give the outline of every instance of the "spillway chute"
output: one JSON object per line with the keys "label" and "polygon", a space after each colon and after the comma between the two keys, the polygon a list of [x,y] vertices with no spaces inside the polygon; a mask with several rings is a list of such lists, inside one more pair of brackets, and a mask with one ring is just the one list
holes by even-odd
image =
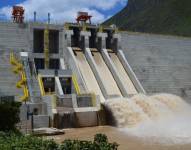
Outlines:
{"label": "spillway chute", "polygon": [[91,68],[95,75],[97,80],[98,80],[101,90],[102,88],[103,95],[104,95],[106,99],[111,98],[122,97],[122,95],[120,89],[119,89],[115,80],[113,77],[113,76],[106,64],[100,52],[96,49],[91,49],[87,48],[86,51],[87,56],[86,56],[89,63],[91,67]]}
{"label": "spillway chute", "polygon": [[128,72],[126,72],[126,71],[120,59],[117,54],[113,50],[109,49],[103,49],[103,56],[105,59],[107,64],[112,72],[117,83],[122,92],[123,96],[131,96],[137,94],[138,92],[136,88],[136,87],[133,82],[130,78]]}
{"label": "spillway chute", "polygon": [[87,92],[91,93],[95,93],[95,94],[100,96],[101,103],[102,102],[106,101],[105,100],[102,93],[100,88],[94,75],[87,61],[83,52],[81,51],[77,51],[75,52],[77,64],[82,75],[82,77],[84,81],[88,91]]}

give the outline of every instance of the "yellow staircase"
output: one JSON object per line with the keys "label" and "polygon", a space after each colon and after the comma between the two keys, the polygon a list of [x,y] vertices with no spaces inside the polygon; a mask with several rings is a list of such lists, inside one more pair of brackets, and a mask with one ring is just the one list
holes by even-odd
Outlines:
{"label": "yellow staircase", "polygon": [[26,102],[27,101],[29,97],[29,93],[27,85],[27,81],[26,76],[23,65],[15,56],[13,52],[11,52],[10,55],[10,64],[14,65],[13,66],[13,67],[12,71],[16,74],[19,74],[20,78],[20,80],[16,83],[16,87],[19,88],[23,88],[23,96],[20,97],[20,100],[24,102]]}

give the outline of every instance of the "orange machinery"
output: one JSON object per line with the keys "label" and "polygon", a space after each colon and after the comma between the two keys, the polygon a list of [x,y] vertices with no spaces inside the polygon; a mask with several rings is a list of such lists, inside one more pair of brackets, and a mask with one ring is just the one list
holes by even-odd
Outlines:
{"label": "orange machinery", "polygon": [[24,9],[22,6],[13,6],[12,13],[13,22],[18,23],[23,23],[24,19],[24,14],[25,10]]}
{"label": "orange machinery", "polygon": [[78,16],[77,16],[76,20],[78,23],[82,22],[83,23],[87,23],[85,22],[89,20],[90,25],[91,24],[91,20],[92,16],[88,15],[88,12],[78,12]]}

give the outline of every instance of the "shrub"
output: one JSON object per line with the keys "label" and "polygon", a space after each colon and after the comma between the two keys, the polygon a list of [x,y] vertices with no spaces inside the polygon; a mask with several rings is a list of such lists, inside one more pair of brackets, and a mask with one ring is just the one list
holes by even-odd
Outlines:
{"label": "shrub", "polygon": [[0,150],[59,150],[58,148],[58,144],[57,144],[52,140],[44,140],[41,138],[35,137],[28,135],[30,136],[25,136],[20,134],[20,135],[13,133],[5,133],[1,132],[0,135]]}
{"label": "shrub", "polygon": [[[93,142],[89,141],[71,140],[66,140],[60,145],[55,142],[52,140],[44,140],[41,138],[36,137],[32,136],[25,136],[21,134],[9,133],[0,132],[0,150],[117,150],[118,146],[116,143],[108,143],[106,139],[108,138],[105,135],[101,134],[94,136],[96,137],[96,141],[94,140]],[[98,138],[99,140],[99,141],[97,140]]]}
{"label": "shrub", "polygon": [[117,150],[118,146],[118,144],[116,143],[108,143],[108,139],[106,135],[102,134],[97,134],[94,136],[94,140],[93,142],[89,141],[70,140],[65,140],[60,147],[60,150]]}
{"label": "shrub", "polygon": [[96,134],[94,137],[94,142],[99,143],[97,144],[103,143],[107,143],[108,141],[107,136],[103,134]]}

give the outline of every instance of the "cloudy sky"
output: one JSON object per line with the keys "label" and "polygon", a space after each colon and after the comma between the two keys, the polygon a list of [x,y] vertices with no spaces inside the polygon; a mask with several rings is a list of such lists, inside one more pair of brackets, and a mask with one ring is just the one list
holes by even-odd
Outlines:
{"label": "cloudy sky", "polygon": [[120,10],[126,5],[127,1],[128,0],[0,0],[0,18],[6,19],[10,19],[11,15],[12,4],[13,5],[19,5],[24,6],[25,10],[25,16],[26,20],[30,20],[33,19],[33,12],[36,11],[38,20],[46,20],[47,18],[47,13],[50,12],[51,14],[51,20],[57,22],[74,21],[77,13],[79,11],[88,11],[93,17],[92,19],[94,23],[98,23],[101,22],[110,17]]}

